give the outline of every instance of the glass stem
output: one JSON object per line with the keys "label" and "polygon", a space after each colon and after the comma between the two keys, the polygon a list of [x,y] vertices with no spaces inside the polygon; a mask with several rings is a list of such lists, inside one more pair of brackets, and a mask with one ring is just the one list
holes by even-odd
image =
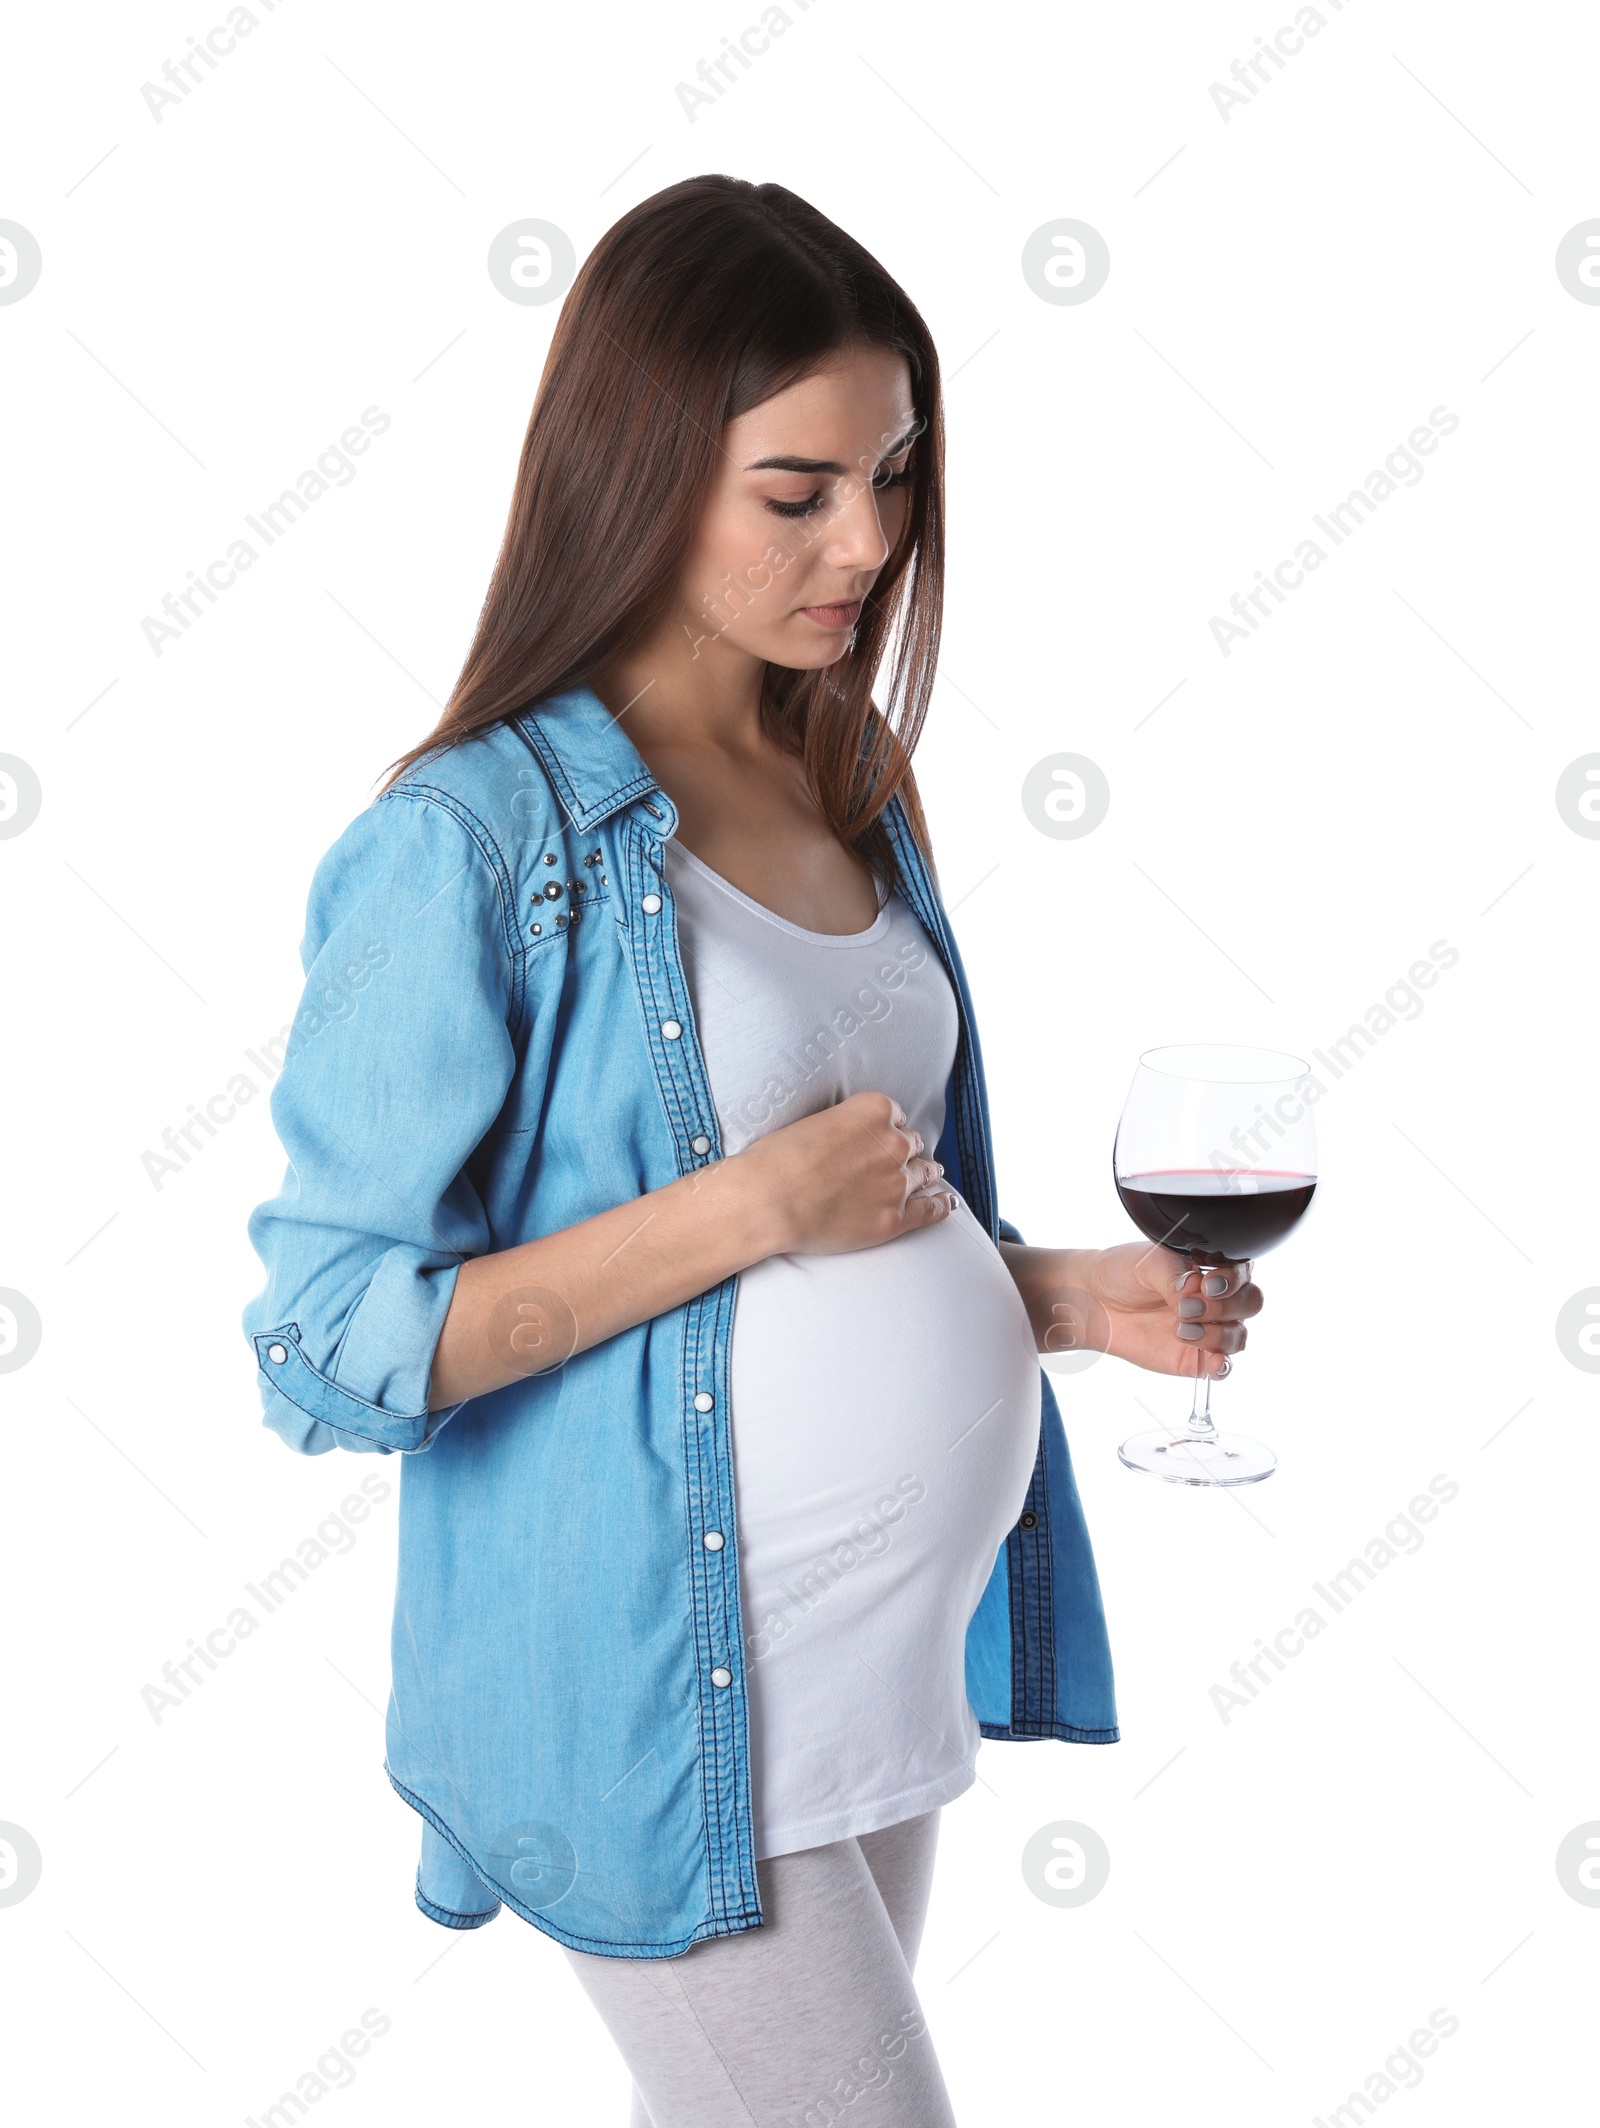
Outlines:
{"label": "glass stem", "polygon": [[[1201,1371],[1196,1376],[1191,1410],[1188,1420],[1189,1438],[1213,1440],[1216,1430],[1209,1411],[1211,1378],[1209,1372]],[[1203,1348],[1197,1352],[1197,1367],[1203,1368]]]}

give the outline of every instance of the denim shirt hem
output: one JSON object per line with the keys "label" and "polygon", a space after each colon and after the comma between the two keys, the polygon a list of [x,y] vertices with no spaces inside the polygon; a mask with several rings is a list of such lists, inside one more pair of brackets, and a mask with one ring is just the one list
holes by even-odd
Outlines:
{"label": "denim shirt hem", "polygon": [[[631,1944],[578,1936],[564,1930],[517,1898],[515,1894],[489,1876],[446,1822],[429,1805],[402,1784],[386,1764],[384,1771],[396,1793],[457,1852],[494,1896],[518,1916],[566,1948],[594,1954],[645,1959],[678,1957],[702,1940],[737,1934],[764,1924],[759,1904],[752,1910],[738,1911],[702,1923],[686,1936],[661,1944]],[[449,1909],[438,1908],[421,1893],[419,1872],[416,1902],[423,1914],[447,1927],[474,1929],[495,1918],[498,1907],[474,1916],[452,1916]]]}
{"label": "denim shirt hem", "polygon": [[462,1914],[440,1906],[427,1898],[423,1891],[419,1868],[414,1891],[415,1904],[426,1917],[442,1926],[460,1931],[470,1931],[484,1926],[496,1918],[500,1910],[498,1902],[494,1907],[473,1914]]}
{"label": "denim shirt hem", "polygon": [[1026,1727],[1000,1725],[979,1721],[979,1731],[983,1738],[1000,1741],[1058,1740],[1090,1745],[1115,1743],[1121,1740],[1120,1728],[1087,1729],[1059,1720]]}

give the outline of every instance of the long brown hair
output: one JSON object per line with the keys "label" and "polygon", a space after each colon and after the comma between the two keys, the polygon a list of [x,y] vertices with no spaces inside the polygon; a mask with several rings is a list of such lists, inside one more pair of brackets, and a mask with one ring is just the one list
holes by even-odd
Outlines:
{"label": "long brown hair", "polygon": [[[899,351],[908,363],[918,424],[905,529],[864,604],[851,650],[821,671],[767,667],[760,711],[768,732],[803,760],[814,795],[836,834],[892,881],[896,871],[880,815],[897,791],[914,837],[931,865],[931,845],[910,762],[935,679],[941,620],[943,431],[937,351],[919,311],[874,257],[815,208],[784,187],[710,174],[674,184],[631,209],[599,240],[564,301],[529,421],[502,545],[467,658],[437,727],[390,769],[389,783],[418,760],[581,682],[656,625],[676,594],[683,561],[715,476],[725,424],[853,346]],[[873,705],[873,679],[892,649],[887,713]]]}

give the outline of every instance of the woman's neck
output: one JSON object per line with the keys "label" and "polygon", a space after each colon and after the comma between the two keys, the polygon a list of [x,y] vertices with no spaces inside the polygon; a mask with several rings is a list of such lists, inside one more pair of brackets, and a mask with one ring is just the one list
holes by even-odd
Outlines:
{"label": "woman's neck", "polygon": [[695,631],[676,615],[648,637],[607,663],[592,683],[596,692],[647,759],[654,748],[712,749],[737,756],[766,751],[771,747],[762,730],[760,712],[765,663],[726,642]]}

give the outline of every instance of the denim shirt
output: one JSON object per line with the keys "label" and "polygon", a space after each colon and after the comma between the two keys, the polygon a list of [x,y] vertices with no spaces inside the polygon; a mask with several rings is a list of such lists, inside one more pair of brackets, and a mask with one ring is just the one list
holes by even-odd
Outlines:
{"label": "denim shirt", "polygon": [[[269,1280],[246,1314],[268,1426],[297,1451],[403,1454],[386,1773],[424,1822],[416,1902],[437,1923],[472,1929],[506,1906],[566,1946],[604,1955],[664,1958],[763,1921],[754,1857],[729,1384],[736,1278],[493,1393],[430,1412],[430,1366],[462,1261],[558,1231],[720,1159],[717,1115],[694,1023],[661,851],[679,816],[622,728],[590,689],[577,688],[420,763],[353,822],[316,869],[301,954],[308,981],[271,1102],[289,1164],[284,1186],[249,1222]],[[1117,1740],[1111,1664],[1096,1571],[1051,1381],[1041,1368],[1041,1440],[1032,1484],[966,1633],[967,1694],[984,1738]],[[938,952],[959,1003],[960,1031],[936,1157],[991,1239],[1022,1239],[998,1214],[985,1085],[965,974],[934,882],[895,799],[885,814],[906,898]]]}

